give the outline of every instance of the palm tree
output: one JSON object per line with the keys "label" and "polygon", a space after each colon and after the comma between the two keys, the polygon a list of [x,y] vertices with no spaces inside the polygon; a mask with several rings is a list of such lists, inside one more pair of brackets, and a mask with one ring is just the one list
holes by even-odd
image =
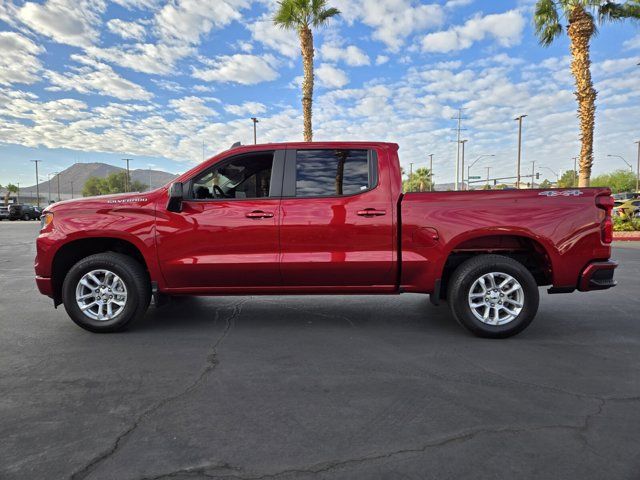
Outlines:
{"label": "palm tree", "polygon": [[431,174],[428,168],[419,168],[410,175],[408,179],[403,182],[404,190],[406,192],[425,192],[431,190]]}
{"label": "palm tree", "polygon": [[597,33],[596,23],[600,24],[632,18],[640,19],[640,0],[630,0],[623,2],[616,2],[609,0],[537,0],[534,18],[536,33],[542,46],[548,46],[564,32],[562,17],[567,22],[566,31],[570,41],[570,50],[572,57],[571,70],[575,80],[576,90],[575,94],[578,102],[578,115],[580,122],[582,148],[581,146],[579,187],[589,187],[593,157],[593,140],[595,120],[595,102],[597,93],[593,85],[591,74],[590,45],[591,38]]}
{"label": "palm tree", "polygon": [[7,207],[10,196],[13,193],[17,193],[19,188],[15,185],[10,183],[5,187],[6,190],[4,198],[4,203]]}
{"label": "palm tree", "polygon": [[325,25],[330,18],[341,13],[337,8],[327,8],[327,0],[282,0],[273,18],[274,24],[284,29],[297,30],[300,40],[304,74],[302,86],[302,100],[304,124],[304,141],[312,141],[312,107],[314,80],[313,64],[314,50],[312,29]]}

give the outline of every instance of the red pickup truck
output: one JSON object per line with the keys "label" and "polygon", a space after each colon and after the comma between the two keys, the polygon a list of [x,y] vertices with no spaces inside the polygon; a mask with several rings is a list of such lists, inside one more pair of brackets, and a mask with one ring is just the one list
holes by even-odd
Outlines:
{"label": "red pickup truck", "polygon": [[456,320],[477,335],[498,338],[514,335],[527,327],[537,313],[540,286],[550,286],[549,293],[596,290],[614,287],[613,272],[617,264],[611,260],[613,198],[607,188],[409,193],[403,194],[397,144],[377,142],[319,142],[240,146],[219,154],[177,178],[173,184],[151,191],[80,199],[56,203],[45,210],[37,243],[36,280],[39,290],[53,299],[55,307],[62,303],[75,323],[92,332],[118,331],[145,313],[150,302],[177,295],[337,294],[396,294],[406,292],[430,294],[433,304],[446,300]]}

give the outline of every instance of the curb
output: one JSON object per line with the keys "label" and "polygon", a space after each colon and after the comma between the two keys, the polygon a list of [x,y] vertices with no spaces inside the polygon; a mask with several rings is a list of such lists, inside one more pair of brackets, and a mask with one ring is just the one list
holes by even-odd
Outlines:
{"label": "curb", "polygon": [[640,241],[640,232],[614,232],[613,236],[613,240],[616,241]]}

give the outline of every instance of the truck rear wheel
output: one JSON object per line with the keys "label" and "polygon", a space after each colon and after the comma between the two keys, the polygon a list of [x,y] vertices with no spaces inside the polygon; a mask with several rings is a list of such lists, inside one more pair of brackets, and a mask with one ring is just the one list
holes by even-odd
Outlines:
{"label": "truck rear wheel", "polygon": [[118,253],[108,252],[89,256],[79,261],[70,269],[63,282],[62,297],[65,309],[73,321],[82,328],[96,333],[122,331],[134,320],[144,315],[149,304],[151,295],[149,278],[144,268],[134,258]]}
{"label": "truck rear wheel", "polygon": [[506,338],[517,334],[526,328],[536,315],[539,303],[539,294],[537,284],[531,273],[520,263],[508,257],[488,254],[472,258],[461,264],[454,272],[449,282],[447,298],[451,311],[458,322],[477,336],[489,338]]}

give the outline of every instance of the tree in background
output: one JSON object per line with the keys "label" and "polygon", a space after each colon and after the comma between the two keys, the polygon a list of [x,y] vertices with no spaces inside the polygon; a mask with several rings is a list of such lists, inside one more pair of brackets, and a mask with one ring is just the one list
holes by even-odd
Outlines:
{"label": "tree in background", "polygon": [[6,190],[4,198],[4,205],[7,206],[9,201],[9,198],[12,193],[17,193],[19,188],[15,185],[10,183],[5,187],[4,187]]}
{"label": "tree in background", "polygon": [[578,173],[573,170],[569,170],[564,172],[558,181],[558,188],[569,188],[577,186],[575,181],[578,177]]}
{"label": "tree in background", "polygon": [[410,175],[408,179],[403,181],[403,190],[406,192],[423,192],[431,190],[431,179],[430,172],[428,168],[419,168]]}
{"label": "tree in background", "polygon": [[539,185],[539,188],[543,189],[547,189],[552,188],[552,184],[548,179],[544,179]]}
{"label": "tree in background", "polygon": [[632,172],[628,170],[616,170],[615,172],[599,175],[593,178],[591,184],[592,186],[605,187],[610,187],[613,193],[631,192],[635,191],[636,181],[636,175]]}
{"label": "tree in background", "polygon": [[597,32],[596,23],[600,24],[627,19],[640,19],[640,0],[633,0],[618,2],[607,0],[537,0],[534,17],[536,33],[542,46],[550,46],[564,31],[563,21],[568,23],[566,31],[570,41],[570,50],[572,58],[571,69],[575,82],[581,133],[581,143],[579,187],[589,187],[593,158],[593,140],[595,121],[595,102],[597,94],[592,82],[590,52],[590,41]]}
{"label": "tree in background", "polygon": [[[83,188],[82,193],[83,197],[121,193],[126,193],[126,171],[109,174],[106,178],[102,178],[93,176],[88,178]],[[145,190],[147,186],[141,182],[137,181],[129,182],[130,186],[129,190],[134,192]]]}
{"label": "tree in background", "polygon": [[304,129],[303,127],[304,141],[312,141],[313,134],[312,129],[312,108],[314,81],[314,45],[312,28],[317,28],[325,25],[330,18],[341,13],[337,8],[327,8],[327,0],[282,0],[273,18],[274,24],[284,29],[291,30],[297,30],[300,39],[303,68],[302,99]]}

